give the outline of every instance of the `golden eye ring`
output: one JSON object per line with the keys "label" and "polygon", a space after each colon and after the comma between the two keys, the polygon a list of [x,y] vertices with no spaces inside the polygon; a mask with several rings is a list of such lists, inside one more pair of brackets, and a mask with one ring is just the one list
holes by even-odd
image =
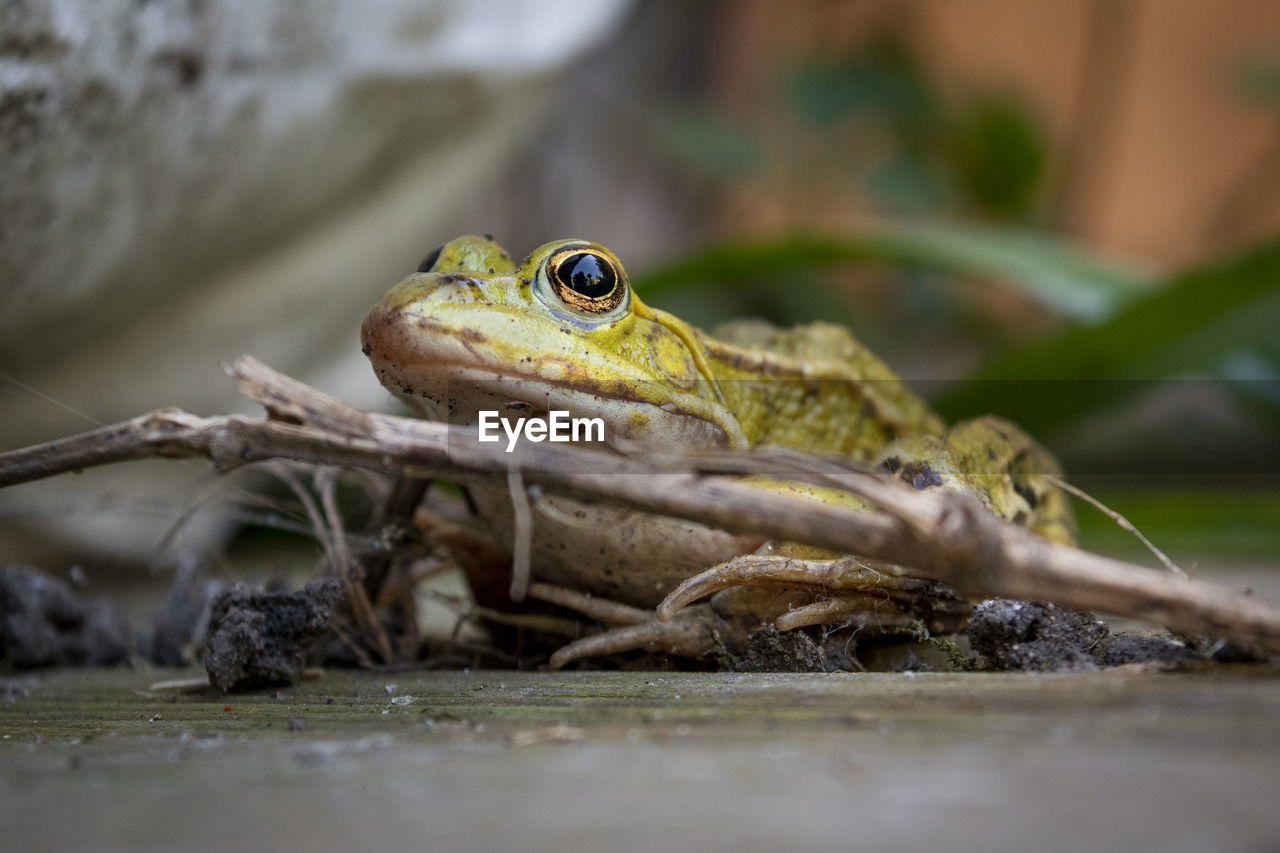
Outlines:
{"label": "golden eye ring", "polygon": [[545,262],[546,277],[558,299],[568,307],[582,313],[594,315],[604,314],[614,310],[626,299],[628,288],[625,272],[614,259],[590,248],[578,245],[567,247],[551,255]]}

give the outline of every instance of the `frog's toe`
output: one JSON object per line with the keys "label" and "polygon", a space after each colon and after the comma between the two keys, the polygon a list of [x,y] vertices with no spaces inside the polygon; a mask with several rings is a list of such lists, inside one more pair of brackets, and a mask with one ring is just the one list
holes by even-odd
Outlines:
{"label": "frog's toe", "polygon": [[867,628],[882,632],[896,628],[905,628],[916,624],[919,620],[887,600],[863,595],[838,595],[793,608],[775,618],[774,625],[779,631],[789,631],[806,626],[839,624],[851,627]]}
{"label": "frog's toe", "polygon": [[597,656],[637,650],[668,654],[676,657],[699,658],[711,652],[720,641],[721,620],[708,609],[699,608],[696,614],[669,622],[649,621],[641,624],[612,629],[569,643],[554,653],[550,659],[551,669],[558,669],[576,660]]}

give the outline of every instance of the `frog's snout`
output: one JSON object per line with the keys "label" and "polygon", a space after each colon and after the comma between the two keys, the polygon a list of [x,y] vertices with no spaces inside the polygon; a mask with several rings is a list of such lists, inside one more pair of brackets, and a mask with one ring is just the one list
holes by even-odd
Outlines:
{"label": "frog's snout", "polygon": [[441,358],[444,351],[450,353],[461,338],[466,337],[472,345],[480,342],[478,332],[456,328],[444,318],[450,308],[482,301],[480,283],[470,276],[457,273],[422,273],[409,276],[386,293],[370,310],[361,327],[362,350],[376,368],[394,369],[398,365],[432,362]]}
{"label": "frog's snout", "polygon": [[412,347],[413,325],[410,315],[417,315],[424,300],[429,300],[431,293],[439,287],[436,275],[415,275],[403,281],[384,294],[368,313],[361,327],[362,352],[377,366],[403,360]]}
{"label": "frog's snout", "polygon": [[482,301],[481,283],[470,276],[458,273],[420,273],[409,276],[385,294],[374,309],[414,316],[431,316],[440,307],[446,305],[461,305]]}

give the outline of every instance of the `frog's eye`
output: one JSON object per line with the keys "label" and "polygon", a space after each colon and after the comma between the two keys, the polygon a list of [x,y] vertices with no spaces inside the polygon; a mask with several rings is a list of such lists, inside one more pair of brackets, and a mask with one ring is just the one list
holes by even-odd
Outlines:
{"label": "frog's eye", "polygon": [[582,247],[570,247],[551,255],[545,263],[546,276],[556,296],[567,306],[579,312],[596,315],[608,313],[618,307],[626,298],[628,285],[625,273],[614,259],[597,251]]}
{"label": "frog's eye", "polygon": [[434,249],[425,256],[417,267],[416,271],[420,273],[425,273],[430,272],[438,260],[444,247],[444,243]]}

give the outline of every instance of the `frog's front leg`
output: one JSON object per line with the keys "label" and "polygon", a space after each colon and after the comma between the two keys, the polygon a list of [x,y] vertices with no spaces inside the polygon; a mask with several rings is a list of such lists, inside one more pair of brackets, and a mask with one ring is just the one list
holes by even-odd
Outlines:
{"label": "frog's front leg", "polygon": [[[679,584],[657,608],[656,617],[662,623],[673,619],[695,600],[717,593],[714,608],[725,616],[751,610],[782,632],[814,624],[843,625],[890,630],[924,622],[934,631],[953,630],[966,616],[971,606],[948,586],[939,582],[898,575],[876,562],[857,558],[803,559],[784,555],[744,555],[709,569]],[[762,593],[773,598],[768,604]]]}
{"label": "frog's front leg", "polygon": [[550,659],[550,667],[558,669],[578,659],[638,650],[666,653],[678,657],[694,659],[705,656],[718,647],[744,640],[740,626],[718,616],[709,605],[698,605],[687,609],[677,619],[659,622],[651,612],[548,583],[533,582],[528,591],[529,597],[567,608],[615,627],[571,642],[557,650]]}

